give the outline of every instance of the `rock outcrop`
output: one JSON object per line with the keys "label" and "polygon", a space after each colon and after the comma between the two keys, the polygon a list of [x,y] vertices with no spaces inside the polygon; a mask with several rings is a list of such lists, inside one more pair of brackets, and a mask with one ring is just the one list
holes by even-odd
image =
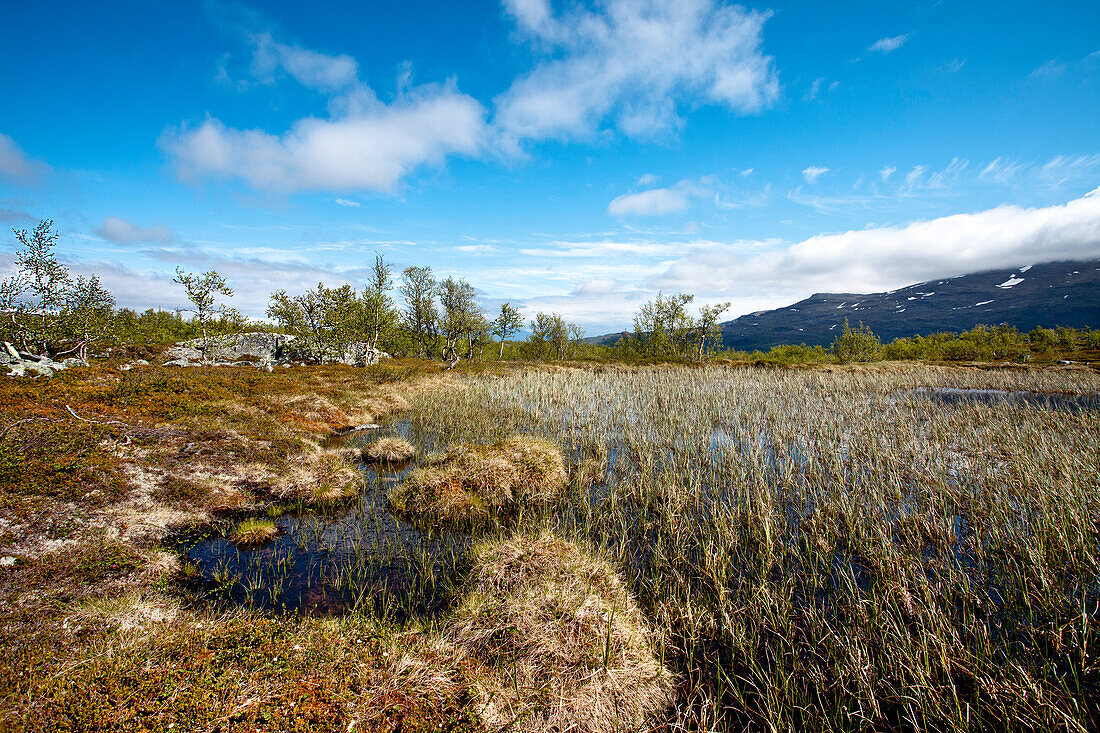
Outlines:
{"label": "rock outcrop", "polygon": [[[215,365],[249,366],[263,368],[295,362],[302,363],[317,363],[318,359],[312,353],[298,345],[299,341],[295,336],[289,334],[250,332],[236,335],[208,339],[205,363]],[[365,366],[377,363],[380,358],[388,358],[388,354],[372,349],[367,343],[351,343],[345,351],[336,358],[329,358],[324,361],[357,366]],[[202,347],[203,339],[199,338],[179,343],[167,350],[167,365],[190,366],[204,363]]]}
{"label": "rock outcrop", "polygon": [[79,359],[69,358],[59,362],[47,357],[18,351],[10,342],[3,342],[0,351],[0,368],[8,368],[8,376],[40,376],[51,377],[55,372],[77,366],[87,366],[87,362]]}

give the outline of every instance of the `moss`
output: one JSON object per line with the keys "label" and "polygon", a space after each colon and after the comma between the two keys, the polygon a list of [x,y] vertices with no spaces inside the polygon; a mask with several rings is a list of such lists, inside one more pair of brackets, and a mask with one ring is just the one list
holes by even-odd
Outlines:
{"label": "moss", "polygon": [[183,478],[172,474],[168,474],[162,478],[153,494],[155,498],[166,503],[176,505],[202,507],[207,505],[210,501],[212,496],[211,488],[208,484]]}
{"label": "moss", "polygon": [[560,451],[550,442],[527,436],[517,436],[488,446],[460,445],[451,448],[442,462],[417,468],[389,493],[389,502],[394,509],[421,522],[469,526],[482,526],[491,516],[510,514],[527,507],[546,507],[559,500],[565,492],[567,477]]}

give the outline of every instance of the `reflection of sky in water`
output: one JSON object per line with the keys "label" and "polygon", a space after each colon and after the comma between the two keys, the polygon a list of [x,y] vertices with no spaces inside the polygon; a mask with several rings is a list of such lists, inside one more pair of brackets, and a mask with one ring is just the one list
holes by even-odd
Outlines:
{"label": "reflection of sky in water", "polygon": [[[756,491],[774,492],[784,503],[789,532],[796,533],[799,522],[815,510],[821,485],[807,473],[827,467],[834,481],[846,484],[874,480],[870,467],[851,454],[851,436],[844,429],[834,435],[775,436],[767,419],[733,410],[710,425],[685,419],[679,431],[653,427],[640,411],[599,390],[570,396],[569,404],[512,402],[508,418],[461,428],[472,432],[442,434],[416,413],[378,428],[350,433],[333,442],[346,446],[362,446],[382,436],[404,437],[418,447],[418,457],[409,465],[384,467],[363,466],[368,485],[361,498],[336,513],[281,517],[276,520],[281,535],[264,547],[246,551],[221,538],[201,542],[187,549],[187,558],[197,565],[208,586],[238,602],[277,608],[305,608],[322,612],[398,602],[420,611],[446,602],[447,579],[462,562],[472,538],[464,533],[421,530],[390,513],[385,491],[429,454],[442,452],[453,442],[491,442],[510,432],[542,435],[560,444],[569,467],[595,462],[592,484],[573,501],[559,509],[553,520],[576,527],[577,513],[600,512],[613,495],[612,484],[669,477],[692,483],[698,498],[689,511],[702,512],[743,500]],[[1100,409],[1100,394],[1071,395],[1007,390],[918,387],[881,396],[879,415],[892,420],[903,402],[926,399],[946,406],[976,402],[1009,407],[1084,410]],[[944,457],[944,480],[954,487],[971,480],[972,465],[961,457]],[[904,494],[897,503],[882,509],[885,520],[896,521],[915,509]],[[508,391],[488,388],[497,409],[507,406]],[[955,516],[957,543],[961,544],[968,534],[966,519]],[[597,542],[631,542],[641,539],[597,537]]]}
{"label": "reflection of sky in water", "polygon": [[[417,464],[413,462],[398,466],[363,466],[368,485],[359,499],[333,513],[287,514],[274,520],[281,534],[267,545],[252,549],[239,548],[224,538],[205,540],[186,549],[185,557],[197,566],[207,587],[235,601],[269,608],[304,609],[320,612],[339,612],[349,607],[398,606],[411,600],[417,609],[427,609],[446,600],[445,594],[433,593],[437,579],[450,575],[467,551],[471,538],[463,533],[421,530],[395,516],[388,508],[385,491]],[[387,434],[411,438],[407,420],[374,430],[355,433],[347,437],[346,445],[360,445]],[[433,450],[431,440],[419,442]]]}

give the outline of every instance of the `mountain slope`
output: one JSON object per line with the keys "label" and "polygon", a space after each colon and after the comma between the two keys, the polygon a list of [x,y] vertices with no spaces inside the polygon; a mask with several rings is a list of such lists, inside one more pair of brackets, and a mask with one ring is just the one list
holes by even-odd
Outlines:
{"label": "mountain slope", "polygon": [[[1026,332],[1037,326],[1100,327],[1100,259],[1054,262],[1013,269],[999,269],[919,283],[890,292],[866,294],[840,293],[819,293],[784,308],[748,314],[720,325],[725,347],[748,351],[786,344],[830,345],[843,330],[846,317],[853,329],[863,322],[885,342],[900,337],[946,331],[966,331],[980,324],[994,325],[1006,323]],[[594,343],[613,344],[623,334],[610,334],[590,339]]]}
{"label": "mountain slope", "polygon": [[945,331],[964,331],[980,324],[1010,324],[1025,332],[1037,326],[1100,327],[1100,259],[1087,261],[1044,263],[1017,269],[994,270],[914,284],[894,291],[869,294],[819,293],[784,308],[749,314],[721,325],[725,346],[742,350],[766,349],[779,344],[829,345],[843,329],[846,317],[853,328],[863,322],[885,342],[894,338]]}

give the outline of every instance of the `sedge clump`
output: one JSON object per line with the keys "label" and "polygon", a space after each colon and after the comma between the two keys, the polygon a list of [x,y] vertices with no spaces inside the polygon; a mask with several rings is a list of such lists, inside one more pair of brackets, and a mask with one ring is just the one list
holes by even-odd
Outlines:
{"label": "sedge clump", "polygon": [[416,448],[407,440],[397,437],[383,437],[371,442],[362,448],[361,455],[366,460],[381,462],[398,463],[411,460],[416,454]]}
{"label": "sedge clump", "polygon": [[231,538],[236,545],[244,547],[254,547],[262,545],[274,538],[278,533],[276,525],[273,521],[266,519],[249,519],[242,522],[234,529]]}
{"label": "sedge clump", "polygon": [[459,606],[443,631],[443,645],[465,672],[480,719],[491,730],[591,732],[642,730],[654,724],[671,704],[672,676],[655,655],[654,636],[627,587],[608,561],[589,555],[576,544],[548,534],[484,544],[473,549],[474,563]]}
{"label": "sedge clump", "polygon": [[546,507],[560,499],[564,493],[568,478],[560,452],[553,443],[531,436],[516,436],[490,445],[459,445],[451,448],[442,461],[415,469],[389,495],[391,507],[396,511],[431,524],[483,525],[491,516],[511,513],[525,507]]}

